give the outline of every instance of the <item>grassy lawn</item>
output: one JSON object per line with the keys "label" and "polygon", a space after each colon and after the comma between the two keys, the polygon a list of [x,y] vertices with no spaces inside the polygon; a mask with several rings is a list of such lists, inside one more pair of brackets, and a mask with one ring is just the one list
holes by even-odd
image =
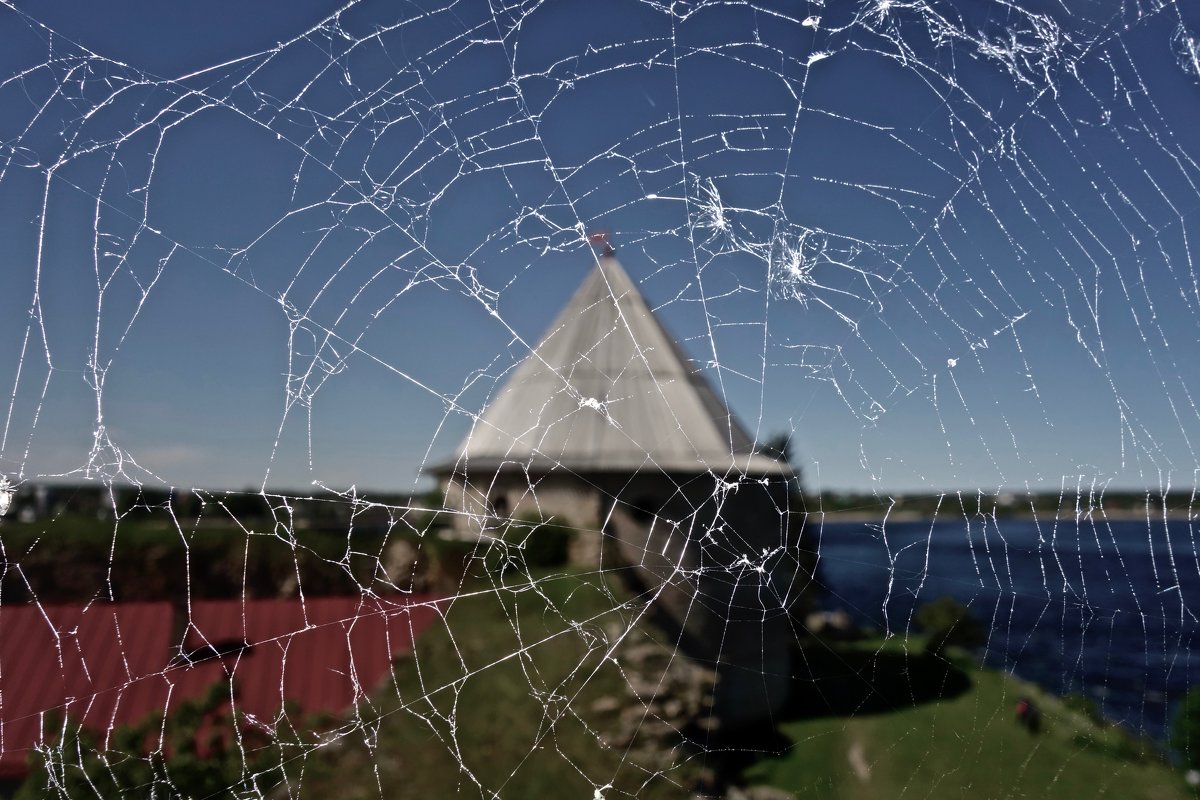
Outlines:
{"label": "grassy lawn", "polygon": [[[419,638],[415,653],[397,661],[394,680],[375,696],[377,706],[361,715],[370,723],[321,756],[322,765],[304,779],[304,791],[313,797],[370,798],[510,797],[523,798],[591,797],[601,788],[605,797],[677,798],[688,796],[679,784],[687,767],[672,767],[632,748],[607,743],[618,714],[632,705],[620,667],[606,656],[611,642],[628,628],[638,611],[594,577],[546,574],[533,583],[515,574],[504,587],[468,583],[459,597],[443,606],[444,618]],[[606,696],[620,699],[620,709],[593,710],[592,704]],[[639,627],[632,635],[641,643],[651,640]]]}
{"label": "grassy lawn", "polygon": [[[1040,689],[999,673],[971,668],[965,661],[958,663],[971,685],[955,697],[905,706],[893,712],[820,717],[786,722],[780,728],[791,744],[785,754],[761,760],[744,771],[747,782],[784,788],[803,798],[910,798],[980,800],[984,798],[1180,798],[1189,796],[1179,775],[1119,728],[1098,725]],[[1033,735],[1016,722],[1015,706],[1019,697],[1030,697],[1042,713],[1041,732]],[[898,654],[899,645],[876,652]]]}
{"label": "grassy lawn", "polygon": [[[604,657],[610,641],[633,622],[638,608],[594,576],[545,574],[534,583],[516,576],[504,587],[468,583],[460,597],[445,606],[445,618],[419,640],[416,653],[397,662],[394,681],[375,695],[375,707],[361,712],[366,725],[319,754],[302,781],[306,795],[357,798],[499,797],[510,798],[592,797],[599,788],[605,797],[687,798],[686,780],[714,758],[680,749],[674,764],[658,762],[637,748],[610,744],[618,709],[593,709],[594,702],[606,696],[620,699],[622,709],[633,708],[620,667]],[[931,663],[914,641],[914,656],[895,643],[845,646],[832,659],[846,667],[848,676],[830,675],[829,662],[820,666],[823,684],[799,681],[800,691],[822,695],[823,711],[802,707],[779,727],[787,742],[781,754],[754,759],[741,774],[746,785],[772,785],[804,798],[1161,798],[1187,798],[1181,777],[1119,729],[1099,725],[1031,685],[959,661],[955,669],[922,676]],[[1031,697],[1042,712],[1042,732],[1033,735],[1017,724],[1013,707],[1020,696]],[[870,684],[872,698],[856,697],[852,684]],[[638,641],[653,641],[653,634],[635,626]]]}

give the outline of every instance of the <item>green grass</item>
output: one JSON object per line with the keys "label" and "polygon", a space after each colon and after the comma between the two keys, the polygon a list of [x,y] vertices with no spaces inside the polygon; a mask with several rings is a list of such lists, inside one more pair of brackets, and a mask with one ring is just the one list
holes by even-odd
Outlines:
{"label": "green grass", "polygon": [[[534,585],[516,575],[498,592],[485,583],[464,586],[464,594],[447,607],[446,616],[421,638],[415,654],[396,663],[395,680],[375,696],[376,706],[363,720],[378,720],[318,756],[320,767],[303,781],[307,795],[358,798],[498,797],[506,798],[592,797],[596,788],[610,785],[603,797],[688,798],[687,780],[722,756],[679,750],[675,766],[653,763],[645,756],[605,742],[618,712],[593,712],[594,700],[611,695],[630,705],[619,667],[604,659],[606,636],[628,627],[637,610],[593,575],[541,576]],[[803,798],[1122,798],[1188,798],[1180,775],[1120,728],[1100,724],[1033,686],[960,661],[954,669],[935,668],[916,641],[911,655],[895,640],[887,645],[847,646],[832,660],[848,667],[850,677],[833,676],[817,691],[812,683],[799,683],[800,691],[823,692],[838,713],[783,722],[779,728],[790,744],[782,755],[754,758],[741,775],[746,785],[773,785]],[[1019,696],[1033,697],[1043,715],[1042,733],[1034,736],[1016,724],[1014,706]],[[856,684],[869,685],[871,697],[852,698]],[[637,626],[635,636],[645,642],[655,635]],[[811,704],[801,703],[796,714],[815,714]]]}
{"label": "green grass", "polygon": [[[592,703],[604,696],[619,697],[624,708],[629,702],[620,668],[605,657],[612,637],[627,629],[638,609],[626,605],[598,579],[571,574],[543,575],[534,584],[514,573],[498,591],[483,581],[464,586],[464,593],[445,607],[446,615],[419,639],[415,653],[397,661],[394,681],[377,695],[378,738],[368,743],[357,731],[329,752],[320,776],[304,784],[313,797],[370,798],[510,797],[521,798],[593,797],[595,789],[607,786],[604,797],[686,798],[680,784],[688,767],[673,768],[606,742],[605,736],[615,730],[616,711],[592,711]],[[648,634],[636,628],[635,638],[645,642]]]}
{"label": "green grass", "polygon": [[[801,798],[921,798],[925,800],[1005,798],[1188,798],[1182,778],[1141,742],[1116,726],[1099,725],[1036,687],[993,671],[974,668],[958,663],[970,680],[970,688],[953,698],[912,705],[890,712],[789,721],[780,728],[791,744],[785,754],[761,760],[744,771],[746,782],[787,789]],[[1041,733],[1033,735],[1016,723],[1015,703],[1022,696],[1032,698],[1042,713]]]}

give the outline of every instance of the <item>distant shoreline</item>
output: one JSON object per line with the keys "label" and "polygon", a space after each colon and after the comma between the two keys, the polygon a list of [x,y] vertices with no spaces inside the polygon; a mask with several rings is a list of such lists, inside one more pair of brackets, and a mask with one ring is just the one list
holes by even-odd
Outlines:
{"label": "distant shoreline", "polygon": [[[1000,510],[995,515],[996,520],[1006,520],[1052,522],[1070,522],[1088,520],[1095,522],[1160,522],[1165,519],[1174,522],[1195,520],[1200,521],[1200,509],[1167,510],[1165,517],[1161,510],[1151,514],[1129,509],[1094,509],[1077,513],[1057,513],[1047,512],[1043,514],[1027,511],[1016,512]],[[895,510],[889,513],[857,510],[841,511],[808,511],[809,522],[882,524],[885,520],[890,523],[943,522],[983,516],[990,519],[992,514],[965,514],[948,511],[935,516],[924,511]]]}

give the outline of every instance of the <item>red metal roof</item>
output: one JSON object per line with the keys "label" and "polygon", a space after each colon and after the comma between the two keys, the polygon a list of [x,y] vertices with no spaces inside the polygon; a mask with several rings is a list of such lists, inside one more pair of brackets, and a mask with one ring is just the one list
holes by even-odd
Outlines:
{"label": "red metal roof", "polygon": [[177,675],[173,670],[165,678],[177,683],[183,697],[195,696],[224,675],[233,675],[237,689],[236,706],[261,721],[273,722],[283,709],[285,700],[295,703],[303,713],[324,712],[343,713],[389,675],[394,656],[411,649],[413,639],[433,621],[437,613],[432,606],[369,598],[334,598],[309,599],[203,601],[192,604],[191,626],[185,639],[185,648],[198,649],[204,645],[243,641],[250,646],[239,654],[203,662]]}
{"label": "red metal roof", "polygon": [[[305,714],[316,712],[345,713],[387,678],[394,655],[411,649],[413,640],[438,616],[428,597],[396,599],[337,597],[333,598],[193,601],[183,634],[182,652],[192,654],[192,663],[180,656],[172,606],[166,603],[131,603],[79,605],[0,605],[0,777],[18,777],[26,772],[30,751],[41,738],[46,712],[60,712],[98,732],[141,720],[154,710],[172,710],[185,700],[200,697],[216,680],[234,679],[236,707],[269,726],[280,720],[285,700]],[[207,644],[229,653],[199,661]],[[300,727],[303,716],[290,721]]]}
{"label": "red metal roof", "polygon": [[30,748],[40,739],[44,713],[58,711],[99,730],[136,721],[148,712],[146,687],[140,679],[162,669],[171,634],[172,610],[167,602],[81,605],[0,605],[0,778],[24,775]]}

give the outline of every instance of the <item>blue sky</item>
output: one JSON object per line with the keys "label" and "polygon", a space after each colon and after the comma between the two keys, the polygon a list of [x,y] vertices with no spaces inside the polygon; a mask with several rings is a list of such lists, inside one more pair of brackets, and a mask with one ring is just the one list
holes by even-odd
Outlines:
{"label": "blue sky", "polygon": [[1200,14],[1181,3],[1045,3],[491,3],[454,3],[22,3],[0,6],[0,240],[6,242],[0,296],[0,473],[25,479],[66,476],[210,487],[409,489],[427,484],[421,467],[449,457],[471,422],[583,278],[593,259],[580,231],[611,229],[625,268],[752,433],[791,432],[809,486],[879,490],[1195,486],[1200,442],[1200,372],[1192,360],[1200,339],[1200,138]]}

